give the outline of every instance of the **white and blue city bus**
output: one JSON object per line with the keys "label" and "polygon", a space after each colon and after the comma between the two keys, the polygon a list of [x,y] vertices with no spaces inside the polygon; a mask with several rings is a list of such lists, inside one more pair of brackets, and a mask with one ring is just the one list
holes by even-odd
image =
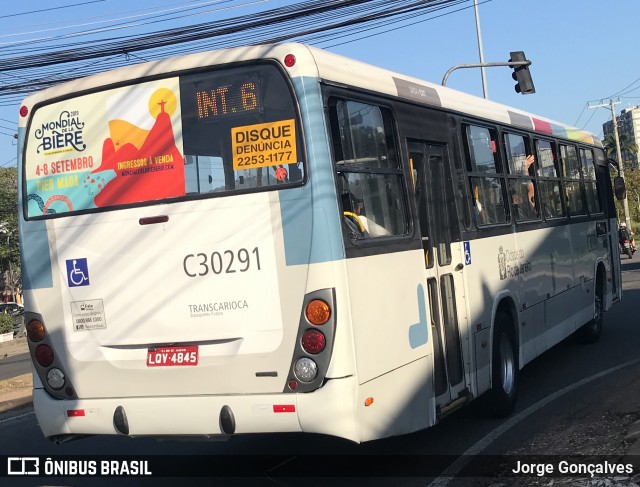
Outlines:
{"label": "white and blue city bus", "polygon": [[19,111],[19,202],[23,281],[29,344],[34,370],[33,406],[44,435],[58,442],[84,434],[210,436],[263,432],[310,432],[339,436],[359,443],[430,427],[454,408],[482,395],[496,414],[509,414],[515,405],[520,368],[569,335],[593,343],[601,336],[603,312],[622,297],[615,214],[609,173],[601,143],[589,134],[522,111],[300,44],[281,44],[223,50],[146,63],[66,83],[28,97]]}

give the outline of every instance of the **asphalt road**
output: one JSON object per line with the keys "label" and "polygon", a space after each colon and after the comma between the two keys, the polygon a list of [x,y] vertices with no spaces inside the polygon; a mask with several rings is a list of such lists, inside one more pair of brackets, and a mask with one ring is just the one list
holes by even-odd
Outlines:
{"label": "asphalt road", "polygon": [[10,378],[27,373],[31,371],[31,360],[29,354],[25,352],[18,355],[11,356],[4,358],[0,358],[0,380],[10,379]]}
{"label": "asphalt road", "polygon": [[[364,478],[368,467],[373,472],[389,454],[397,455],[405,469],[410,462],[444,462],[444,466],[457,458],[453,465],[461,468],[480,455],[567,455],[572,454],[617,455],[630,445],[622,440],[629,426],[640,416],[640,272],[640,259],[623,260],[624,300],[605,315],[605,326],[602,338],[597,344],[581,346],[569,338],[525,367],[521,375],[521,392],[515,414],[504,420],[487,418],[474,407],[467,407],[451,415],[434,428],[409,435],[357,445],[343,440],[323,436],[295,434],[240,436],[223,442],[181,441],[158,441],[150,438],[94,437],[59,445],[52,444],[43,439],[31,408],[0,416],[0,455],[68,455],[72,458],[84,455],[149,455],[170,463],[176,455],[195,455],[196,460],[208,462],[226,472],[236,465],[238,475],[246,474],[248,465],[266,455],[274,455],[274,472],[310,455],[309,474],[314,474],[308,485],[357,485],[398,485],[446,485],[424,475],[396,478],[386,477]],[[123,485],[286,485],[299,485],[296,479],[238,478],[232,474],[211,484],[211,480],[169,478],[163,483],[157,478],[148,484],[141,479],[121,479]],[[353,467],[353,478],[329,479],[323,476],[326,468],[336,468],[336,456],[346,456]],[[47,485],[109,485],[108,479],[84,478],[82,482],[47,481]],[[341,475],[349,475],[348,463],[337,468]],[[488,480],[473,485],[490,485]]]}

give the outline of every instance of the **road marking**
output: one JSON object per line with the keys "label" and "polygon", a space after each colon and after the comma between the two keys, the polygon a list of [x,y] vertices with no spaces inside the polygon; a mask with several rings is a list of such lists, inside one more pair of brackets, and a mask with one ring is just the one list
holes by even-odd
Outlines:
{"label": "road marking", "polygon": [[449,484],[471,459],[472,456],[480,454],[487,447],[499,437],[520,422],[549,403],[574,390],[588,383],[608,375],[621,369],[635,365],[640,363],[640,359],[636,359],[603,371],[581,380],[556,392],[529,407],[516,415],[489,433],[468,449],[443,471],[440,476],[427,485],[427,487],[443,487]]}
{"label": "road marking", "polygon": [[34,414],[35,413],[32,411],[18,415],[12,416],[2,419],[0,419],[0,424],[14,420],[34,415]]}

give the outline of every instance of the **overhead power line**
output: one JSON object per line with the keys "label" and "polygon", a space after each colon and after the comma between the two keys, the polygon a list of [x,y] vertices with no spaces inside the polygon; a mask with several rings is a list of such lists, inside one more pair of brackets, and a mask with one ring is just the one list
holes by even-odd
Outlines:
{"label": "overhead power line", "polygon": [[3,18],[8,18],[20,16],[29,15],[36,13],[40,13],[64,9],[78,6],[82,6],[95,3],[101,3],[107,0],[90,0],[84,2],[73,4],[34,10],[12,14],[0,15],[0,19]]}
{"label": "overhead power line", "polygon": [[[146,33],[142,35],[127,35],[96,38],[84,37],[60,39],[61,43],[54,47],[44,42],[32,41],[5,47],[0,52],[0,106],[16,105],[25,94],[56,84],[110,69],[132,64],[141,60],[151,60],[188,53],[244,45],[296,40],[321,45],[341,39],[341,43],[353,41],[358,35],[370,36],[392,25],[400,29],[408,23],[429,20],[428,16],[449,9],[466,5],[472,7],[471,0],[306,0],[284,6],[250,14]],[[163,18],[150,15],[148,22],[161,22]],[[201,2],[201,7],[212,2]]]}

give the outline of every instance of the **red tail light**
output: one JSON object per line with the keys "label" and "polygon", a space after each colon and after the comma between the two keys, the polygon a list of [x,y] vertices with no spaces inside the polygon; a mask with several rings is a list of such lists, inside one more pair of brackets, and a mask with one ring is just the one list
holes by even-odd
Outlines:
{"label": "red tail light", "polygon": [[40,366],[44,367],[48,367],[53,363],[54,359],[54,354],[52,349],[49,345],[43,344],[37,347],[35,351],[35,356],[36,360]]}
{"label": "red tail light", "polygon": [[326,339],[323,333],[315,329],[309,329],[303,334],[301,342],[303,348],[307,353],[312,354],[317,354],[321,352],[325,349],[326,343]]}

